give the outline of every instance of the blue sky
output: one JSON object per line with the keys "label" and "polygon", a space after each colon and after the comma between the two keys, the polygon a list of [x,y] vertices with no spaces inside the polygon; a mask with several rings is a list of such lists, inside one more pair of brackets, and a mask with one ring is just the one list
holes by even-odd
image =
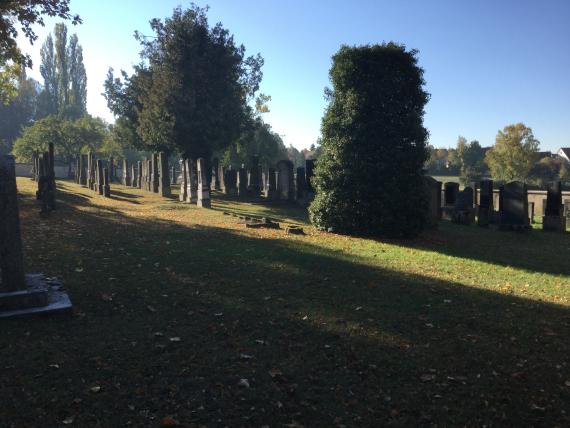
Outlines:
{"label": "blue sky", "polygon": [[[570,0],[467,1],[409,0],[296,1],[210,0],[200,6],[210,5],[209,17],[212,24],[219,21],[234,34],[237,42],[244,44],[249,54],[261,53],[265,60],[262,92],[271,95],[270,112],[263,117],[286,142],[300,148],[309,147],[319,137],[321,118],[326,104],[323,95],[323,88],[329,85],[328,74],[332,56],[342,44],[355,45],[395,41],[419,50],[419,62],[425,71],[426,88],[432,97],[426,108],[425,125],[430,133],[430,143],[437,147],[453,147],[459,135],[478,140],[485,146],[492,145],[497,131],[510,123],[522,122],[531,127],[543,150],[551,150],[570,145]],[[69,30],[77,33],[83,48],[88,77],[88,111],[109,121],[113,120],[102,95],[104,78],[109,67],[128,70],[139,61],[139,47],[133,36],[135,29],[150,35],[149,19],[168,17],[177,5],[187,6],[190,2],[163,0],[71,0],[72,11],[82,16],[84,23]],[[56,21],[46,20],[46,28],[38,28],[39,39],[32,48],[20,38],[22,48],[33,56],[35,66],[29,75],[39,79],[39,48]]]}

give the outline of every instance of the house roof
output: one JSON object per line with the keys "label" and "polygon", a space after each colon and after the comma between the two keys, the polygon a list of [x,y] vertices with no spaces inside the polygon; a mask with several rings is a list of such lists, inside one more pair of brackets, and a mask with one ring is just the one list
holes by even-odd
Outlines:
{"label": "house roof", "polygon": [[565,147],[567,148],[560,148],[559,152],[563,152],[565,156],[569,159],[570,159],[570,147]]}

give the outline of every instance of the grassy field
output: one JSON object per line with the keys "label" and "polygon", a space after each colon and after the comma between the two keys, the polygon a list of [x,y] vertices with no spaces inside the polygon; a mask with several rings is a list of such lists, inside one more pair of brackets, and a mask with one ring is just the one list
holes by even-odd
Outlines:
{"label": "grassy field", "polygon": [[[58,209],[49,219],[40,219],[30,179],[18,179],[27,272],[41,272],[63,279],[75,307],[72,318],[21,319],[4,322],[0,335],[0,427],[230,426],[310,427],[317,426],[570,426],[570,234],[515,233],[441,223],[440,228],[411,241],[361,239],[318,232],[306,224],[306,213],[296,208],[243,203],[215,197],[210,211],[120,186],[113,186],[113,199],[104,199],[73,183],[59,182]],[[283,230],[248,229],[240,218],[224,215],[223,211],[249,215],[267,215],[285,223],[303,224],[307,236],[287,236]]]}

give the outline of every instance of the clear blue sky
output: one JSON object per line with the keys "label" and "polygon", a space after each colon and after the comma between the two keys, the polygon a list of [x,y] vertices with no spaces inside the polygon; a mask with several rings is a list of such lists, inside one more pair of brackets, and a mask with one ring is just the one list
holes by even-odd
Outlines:
{"label": "clear blue sky", "polygon": [[[543,150],[555,150],[562,146],[570,147],[570,0],[447,1],[407,0],[298,1],[210,0],[200,6],[210,5],[209,17],[212,24],[219,21],[234,34],[237,42],[244,44],[249,54],[261,53],[265,60],[262,92],[272,95],[271,112],[263,116],[288,143],[302,149],[315,142],[320,132],[320,123],[325,105],[322,89],[329,84],[328,75],[332,56],[342,44],[359,45],[393,40],[419,50],[420,65],[425,69],[426,88],[432,97],[426,108],[425,125],[430,133],[430,143],[438,147],[454,146],[459,135],[479,140],[483,146],[493,145],[496,132],[509,123],[522,122],[531,127]],[[151,35],[148,20],[170,16],[176,5],[188,6],[189,2],[178,0],[71,0],[72,11],[82,16],[84,23],[69,30],[77,33],[83,48],[88,77],[88,109],[90,113],[113,121],[100,92],[108,67],[130,70],[131,65],[138,62],[139,46],[132,36],[135,30]],[[21,46],[33,56],[35,67],[30,74],[39,79],[39,48],[55,21],[47,20],[46,28],[37,30],[41,38],[31,47],[23,42]]]}

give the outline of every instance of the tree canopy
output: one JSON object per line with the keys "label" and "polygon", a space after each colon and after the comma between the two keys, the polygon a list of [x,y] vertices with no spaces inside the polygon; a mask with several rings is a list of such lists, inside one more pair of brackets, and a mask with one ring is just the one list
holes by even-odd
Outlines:
{"label": "tree canopy", "polygon": [[461,184],[466,185],[472,182],[477,182],[481,180],[485,171],[485,152],[477,140],[472,141],[468,143],[464,137],[460,136],[458,139],[456,151],[458,161],[460,166],[459,177]]}
{"label": "tree canopy", "polygon": [[423,89],[423,70],[417,66],[417,50],[406,51],[405,47],[391,42],[380,45],[353,47],[344,46],[334,55],[330,75],[333,87],[327,91],[329,102],[322,124],[322,154],[317,163],[315,171],[316,197],[310,207],[310,219],[318,227],[343,233],[408,236],[420,233],[426,221],[426,198],[422,190],[424,186],[422,168],[427,157],[426,142],[428,134],[423,125],[424,107],[430,97]]}
{"label": "tree canopy", "polygon": [[527,127],[522,123],[518,123],[506,126],[503,130],[498,132],[495,144],[492,149],[487,152],[485,160],[491,172],[492,176],[495,180],[507,181],[518,180],[523,181],[527,179],[530,171],[536,161],[536,156],[539,146],[539,142],[534,136],[531,128]]}
{"label": "tree canopy", "polygon": [[154,19],[150,23],[155,36],[148,38],[137,32],[136,36],[143,48],[141,55],[144,60],[130,77],[123,73],[123,80],[116,78],[110,69],[105,85],[105,94],[109,107],[115,115],[125,118],[136,132],[143,146],[154,150],[179,151],[184,157],[209,157],[215,151],[221,149],[238,139],[249,116],[248,100],[252,100],[261,80],[263,60],[259,55],[246,57],[244,45],[236,46],[233,36],[220,23],[210,28],[206,14],[207,10],[193,5],[188,10],[176,8],[171,17],[164,20]]}

